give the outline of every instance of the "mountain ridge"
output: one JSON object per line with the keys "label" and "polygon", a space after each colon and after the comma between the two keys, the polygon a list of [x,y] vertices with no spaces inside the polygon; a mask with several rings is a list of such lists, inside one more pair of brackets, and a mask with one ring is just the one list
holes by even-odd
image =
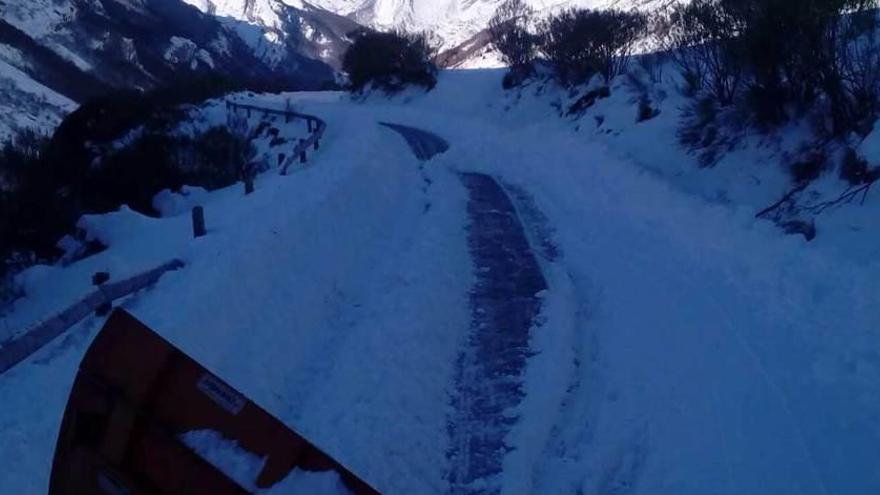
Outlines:
{"label": "mountain ridge", "polygon": [[347,43],[342,33],[355,25],[352,21],[310,6],[302,10],[286,6],[283,37],[275,44],[261,27],[238,19],[214,17],[180,0],[0,0],[0,89],[0,141],[26,127],[49,133],[77,104],[115,89],[146,90],[205,75],[218,75],[234,81],[257,81],[291,87],[313,88],[334,83],[338,60]]}

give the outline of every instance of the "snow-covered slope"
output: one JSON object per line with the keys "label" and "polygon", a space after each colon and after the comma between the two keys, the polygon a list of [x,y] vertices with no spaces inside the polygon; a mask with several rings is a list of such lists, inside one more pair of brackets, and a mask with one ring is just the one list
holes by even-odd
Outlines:
{"label": "snow-covered slope", "polygon": [[[234,18],[216,18],[177,0],[0,0],[0,62],[11,69],[0,72],[0,83],[9,90],[0,93],[0,105],[22,115],[16,118],[0,117],[0,133],[7,134],[22,126],[52,127],[71,107],[71,102],[80,102],[114,88],[134,88],[147,89],[196,75],[215,74],[234,80],[257,80],[263,83],[278,82],[293,86],[317,86],[334,80],[333,69],[322,60],[336,60],[342,45],[340,31],[354,23],[325,12],[308,16],[290,7],[275,31],[267,32],[260,26]],[[67,99],[61,103],[58,94]]]}
{"label": "snow-covered slope", "polygon": [[266,61],[274,66],[281,63],[289,51],[303,53],[339,68],[342,56],[349,43],[347,35],[361,26],[347,18],[298,0],[182,0],[205,13],[215,16],[234,31]]}
{"label": "snow-covered slope", "polygon": [[0,143],[5,142],[10,138],[20,129],[34,129],[48,135],[61,121],[66,114],[76,108],[76,103],[68,98],[35,81],[15,67],[0,59]]}
{"label": "snow-covered slope", "polygon": [[[641,89],[620,78],[608,97],[577,117],[559,118],[572,94],[537,82],[519,91],[501,92],[502,71],[444,72],[434,92],[413,91],[392,99],[377,94],[360,103],[338,93],[257,96],[257,103],[284,107],[289,96],[298,108],[326,119],[329,133],[307,167],[290,176],[262,175],[252,196],[244,196],[238,186],[203,195],[209,234],[192,241],[188,215],[148,218],[126,209],[85,219],[83,227],[109,244],[108,250],[68,266],[34,267],[21,276],[27,293],[0,322],[0,330],[58,309],[52,304],[88,290],[90,274],[102,269],[119,278],[175,256],[188,264],[121,305],[387,494],[449,493],[450,433],[457,362],[470,344],[472,283],[490,268],[473,265],[468,246],[468,194],[457,174],[477,171],[496,177],[511,198],[547,281],[524,372],[509,377],[523,394],[517,406],[484,421],[510,424],[505,448],[497,451],[502,472],[474,481],[475,493],[677,495],[871,494],[880,492],[880,289],[879,194],[868,195],[864,205],[848,204],[816,218],[819,235],[811,244],[753,216],[791,186],[777,163],[784,143],[745,141],[713,169],[699,169],[696,159],[676,147],[674,123],[684,100],[662,83],[650,96],[660,115],[648,121],[636,122]],[[20,495],[44,493],[58,425],[78,361],[103,320],[92,316],[36,355],[0,377],[0,487]],[[377,124],[382,121],[420,127],[448,139],[451,149],[428,163],[416,162],[401,138]],[[880,134],[862,144],[872,164],[880,161]],[[207,120],[223,122],[222,105],[202,108]],[[830,175],[822,186],[831,191],[842,186]]]}

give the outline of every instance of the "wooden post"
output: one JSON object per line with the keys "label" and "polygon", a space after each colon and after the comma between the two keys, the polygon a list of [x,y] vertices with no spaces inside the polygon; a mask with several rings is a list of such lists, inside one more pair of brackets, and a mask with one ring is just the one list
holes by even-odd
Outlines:
{"label": "wooden post", "polygon": [[306,153],[305,149],[303,149],[300,154],[300,163],[306,163],[307,160]]}
{"label": "wooden post", "polygon": [[313,132],[312,131],[312,121],[311,119],[307,119],[307,128],[309,133]]}
{"label": "wooden post", "polygon": [[205,221],[204,216],[204,210],[202,206],[195,206],[192,211],[193,232],[194,238],[198,238],[206,235]]}
{"label": "wooden post", "polygon": [[93,274],[92,283],[94,286],[98,286],[102,285],[107,282],[110,278],[109,272],[97,272]]}
{"label": "wooden post", "polygon": [[315,139],[314,144],[314,149],[317,150],[318,150],[320,146],[319,143],[319,139]]}
{"label": "wooden post", "polygon": [[244,180],[245,195],[248,195],[254,192],[254,183],[253,179],[249,174]]}
{"label": "wooden post", "polygon": [[[110,276],[109,272],[97,272],[93,274],[92,281],[93,286],[99,287],[110,280]],[[113,306],[112,301],[108,301],[96,308],[95,313],[96,316],[101,317],[108,315],[112,310]]]}

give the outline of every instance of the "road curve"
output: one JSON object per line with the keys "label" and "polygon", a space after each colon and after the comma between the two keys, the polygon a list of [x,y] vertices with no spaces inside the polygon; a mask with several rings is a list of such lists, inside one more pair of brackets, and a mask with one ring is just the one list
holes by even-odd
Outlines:
{"label": "road curve", "polygon": [[419,160],[426,161],[439,154],[446,152],[450,147],[449,143],[435,134],[412,127],[392,123],[380,122],[381,125],[393,130],[403,136],[414,153]]}

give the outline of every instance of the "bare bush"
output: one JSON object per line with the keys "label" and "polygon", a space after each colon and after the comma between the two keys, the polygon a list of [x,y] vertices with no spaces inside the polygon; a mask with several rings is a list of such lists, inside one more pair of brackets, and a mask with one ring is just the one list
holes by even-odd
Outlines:
{"label": "bare bush", "polygon": [[400,91],[409,84],[419,85],[431,90],[436,83],[436,67],[432,61],[436,53],[436,49],[430,40],[430,36],[426,33],[380,32],[368,32],[360,35],[345,54],[343,61],[343,70],[348,74],[351,88],[356,91],[361,90],[371,83],[389,92]]}
{"label": "bare bush", "polygon": [[744,80],[744,62],[741,42],[736,35],[742,24],[716,0],[696,0],[688,4],[677,4],[665,17],[665,45],[684,78],[690,92],[695,93],[702,90],[713,96],[719,105],[726,106],[733,103],[741,90]]}
{"label": "bare bush", "polygon": [[647,17],[640,13],[615,10],[605,10],[597,11],[582,9],[568,9],[550,17],[540,24],[539,29],[542,51],[554,66],[561,81],[567,84],[576,84],[583,83],[595,74],[599,74],[608,82],[621,73],[626,67],[636,42],[645,34],[647,26]]}
{"label": "bare bush", "polygon": [[535,11],[522,0],[507,0],[499,6],[489,23],[489,32],[492,45],[501,55],[503,61],[515,72],[526,72],[531,66],[537,51],[537,40],[535,35],[528,30]]}
{"label": "bare bush", "polygon": [[828,133],[841,136],[878,112],[876,95],[880,85],[880,63],[874,35],[874,14],[868,10],[876,5],[876,0],[695,0],[689,4],[676,6],[667,14],[662,46],[669,49],[691,89],[703,90],[712,95],[721,106],[732,105],[743,90],[755,122],[761,125],[779,125],[797,113],[812,109],[821,101],[830,122]]}

